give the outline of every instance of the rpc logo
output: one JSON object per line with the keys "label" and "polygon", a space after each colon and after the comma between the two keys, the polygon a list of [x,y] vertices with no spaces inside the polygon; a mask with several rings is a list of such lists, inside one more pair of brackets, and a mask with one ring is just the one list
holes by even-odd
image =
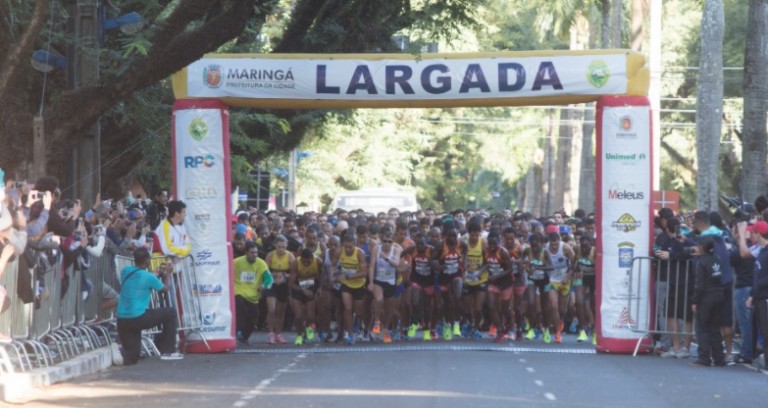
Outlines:
{"label": "rpc logo", "polygon": [[206,168],[210,168],[214,166],[214,157],[211,153],[203,156],[184,156],[184,168],[198,168],[199,166],[203,166]]}

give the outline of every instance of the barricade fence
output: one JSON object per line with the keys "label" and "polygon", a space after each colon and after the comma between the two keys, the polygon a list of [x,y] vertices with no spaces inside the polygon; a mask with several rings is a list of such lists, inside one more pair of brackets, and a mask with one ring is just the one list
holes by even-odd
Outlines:
{"label": "barricade fence", "polygon": [[[105,250],[99,258],[91,256],[89,266],[84,270],[83,264],[65,265],[62,254],[57,250],[36,251],[29,248],[26,253],[13,257],[0,276],[0,284],[5,290],[8,307],[0,313],[0,332],[11,339],[11,343],[3,343],[0,352],[0,375],[17,371],[24,372],[34,368],[45,367],[70,359],[84,352],[111,344],[110,331],[114,330],[114,315],[119,287],[116,283],[115,255]],[[115,292],[104,289],[113,288]]]}
{"label": "barricade fence", "polygon": [[[636,321],[631,318],[628,324],[630,330],[644,335],[638,340],[633,356],[637,354],[644,338],[657,336],[666,342],[674,340],[682,347],[686,347],[690,342],[694,334],[693,325],[694,315],[691,308],[691,299],[693,294],[695,273],[694,264],[692,260],[665,260],[649,257],[637,257],[632,259],[632,267],[629,272],[628,281],[628,310],[630,317],[642,312],[641,308],[647,308],[646,312],[650,319]],[[643,277],[650,277],[650,288],[639,284]],[[646,295],[646,291],[650,291],[649,302],[645,303],[640,301]]]}

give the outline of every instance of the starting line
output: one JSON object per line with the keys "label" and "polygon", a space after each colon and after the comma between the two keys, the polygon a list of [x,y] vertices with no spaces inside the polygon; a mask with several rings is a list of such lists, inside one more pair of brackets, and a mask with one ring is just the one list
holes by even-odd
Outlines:
{"label": "starting line", "polygon": [[527,353],[546,353],[569,354],[596,354],[595,348],[552,348],[501,346],[477,344],[478,345],[459,345],[441,344],[427,345],[417,344],[419,345],[387,346],[352,346],[324,347],[320,346],[314,347],[291,347],[269,348],[240,348],[229,352],[233,354],[284,354],[307,353],[347,353],[370,352],[393,352],[416,351],[475,351],[498,352]]}

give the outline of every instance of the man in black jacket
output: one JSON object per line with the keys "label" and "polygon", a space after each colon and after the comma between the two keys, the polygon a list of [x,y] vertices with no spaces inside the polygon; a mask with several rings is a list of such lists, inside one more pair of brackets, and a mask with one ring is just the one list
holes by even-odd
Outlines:
{"label": "man in black jacket", "polygon": [[[761,247],[756,259],[752,290],[749,297],[746,302],[747,307],[753,308],[755,319],[764,338],[768,337],[768,223],[764,221],[759,221],[754,224],[747,227],[747,231],[751,232],[751,239]],[[755,339],[757,332],[753,333],[753,339]]]}

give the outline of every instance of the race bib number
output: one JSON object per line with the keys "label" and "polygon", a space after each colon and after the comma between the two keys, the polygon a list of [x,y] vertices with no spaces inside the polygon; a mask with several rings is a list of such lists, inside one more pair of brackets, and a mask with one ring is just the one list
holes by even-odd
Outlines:
{"label": "race bib number", "polygon": [[491,275],[492,276],[496,276],[502,273],[504,271],[503,270],[500,265],[491,265],[489,268],[489,272]]}
{"label": "race bib number", "polygon": [[254,284],[256,281],[256,274],[253,272],[241,272],[240,275],[240,281],[241,283]]}
{"label": "race bib number", "polygon": [[468,282],[478,282],[479,280],[479,273],[477,272],[466,272],[465,275],[465,281]]}
{"label": "race bib number", "polygon": [[429,276],[431,273],[431,268],[428,266],[421,266],[417,265],[415,268],[415,272],[419,275],[424,276]]}
{"label": "race bib number", "polygon": [[314,286],[315,282],[313,279],[308,279],[310,280],[303,280],[299,281],[299,287],[302,289],[308,289]]}
{"label": "race bib number", "polygon": [[350,279],[353,276],[358,272],[357,269],[354,269],[342,268],[342,273],[346,279]]}
{"label": "race bib number", "polygon": [[445,266],[444,273],[450,275],[458,273],[459,265],[456,263],[453,263],[449,264],[445,264]]}

